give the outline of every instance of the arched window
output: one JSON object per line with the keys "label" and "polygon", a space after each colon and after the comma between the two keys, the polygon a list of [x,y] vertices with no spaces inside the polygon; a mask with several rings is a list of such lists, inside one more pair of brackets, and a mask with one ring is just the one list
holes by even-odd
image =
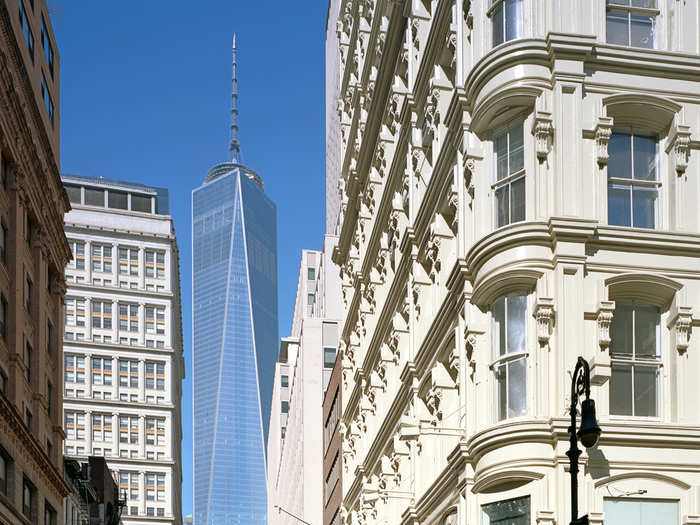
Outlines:
{"label": "arched window", "polygon": [[658,162],[658,134],[631,128],[615,128],[609,143],[608,182],[608,223],[612,225],[642,228],[657,228],[658,200],[660,188]]}
{"label": "arched window", "polygon": [[660,308],[656,305],[640,302],[617,301],[610,329],[611,340],[610,349],[611,360],[610,409],[611,415],[622,415],[656,417],[658,413],[659,374],[661,363],[660,336]]}
{"label": "arched window", "polygon": [[491,306],[493,349],[493,362],[491,367],[495,377],[496,420],[501,420],[526,414],[526,379],[527,359],[526,336],[527,306],[527,294],[523,292],[515,292],[499,297]]}

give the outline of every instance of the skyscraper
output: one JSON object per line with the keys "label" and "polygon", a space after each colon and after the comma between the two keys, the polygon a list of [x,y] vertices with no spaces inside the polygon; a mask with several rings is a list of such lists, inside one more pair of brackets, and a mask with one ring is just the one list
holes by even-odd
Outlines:
{"label": "skyscraper", "polygon": [[231,161],[214,166],[208,173],[203,184],[192,193],[193,220],[193,350],[194,450],[194,522],[198,525],[221,523],[266,524],[266,474],[265,451],[274,371],[278,346],[277,305],[276,206],[265,194],[262,180],[258,174],[240,163],[237,118],[236,50],[234,36],[233,51],[233,72]]}

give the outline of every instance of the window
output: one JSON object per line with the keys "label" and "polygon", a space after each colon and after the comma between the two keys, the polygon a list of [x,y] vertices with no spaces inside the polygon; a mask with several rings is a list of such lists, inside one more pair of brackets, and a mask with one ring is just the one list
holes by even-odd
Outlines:
{"label": "window", "polygon": [[103,385],[108,386],[112,385],[112,362],[111,358],[92,357],[92,385]]}
{"label": "window", "polygon": [[44,525],[56,525],[56,512],[50,504],[45,500],[44,511]]}
{"label": "window", "polygon": [[617,302],[611,325],[611,343],[610,348],[612,368],[610,390],[610,413],[616,415],[646,416],[657,417],[659,369],[661,365],[660,344],[660,310],[657,306],[641,303],[633,303]]}
{"label": "window", "polygon": [[22,504],[22,512],[27,519],[33,523],[36,523],[36,489],[32,483],[25,477],[23,477]]}
{"label": "window", "polygon": [[[132,472],[127,472],[119,471],[119,478],[120,494],[126,494],[129,500],[139,500],[139,492],[138,473]],[[137,507],[131,507],[131,515],[138,515]]]}
{"label": "window", "polygon": [[12,464],[11,458],[1,446],[0,448],[0,492],[8,497],[11,493],[10,480],[10,472]]}
{"label": "window", "polygon": [[307,276],[308,280],[315,280],[316,276],[316,272],[315,268],[308,268],[308,274]]}
{"label": "window", "polygon": [[0,152],[0,184],[3,189],[7,189],[7,163],[4,156]]}
{"label": "window", "polygon": [[32,428],[32,413],[28,407],[25,407],[25,424],[27,428],[31,430]]}
{"label": "window", "polygon": [[46,348],[48,355],[53,357],[54,353],[53,351],[54,345],[53,346],[54,334],[54,330],[53,325],[51,321],[47,321],[47,335],[46,344],[47,344]]}
{"label": "window", "polygon": [[164,514],[165,509],[161,507],[160,507],[158,508],[157,509],[157,516],[160,517],[164,517],[165,513]]}
{"label": "window", "polygon": [[655,0],[606,0],[606,39],[608,43],[633,47],[650,48],[654,47],[656,17],[659,13]]}
{"label": "window", "polygon": [[7,262],[7,236],[8,232],[7,228],[4,223],[5,222],[0,222],[0,259],[6,266]]}
{"label": "window", "polygon": [[1,368],[0,371],[0,393],[5,394],[7,393],[8,380],[7,376]]}
{"label": "window", "polygon": [[33,350],[31,345],[27,342],[25,346],[25,374],[27,381],[31,383],[32,375],[32,366]]}
{"label": "window", "polygon": [[307,296],[307,305],[311,306],[314,304],[315,294],[313,293],[308,293]]}
{"label": "window", "polygon": [[7,340],[7,316],[8,304],[4,294],[0,294],[0,336],[3,340]]}
{"label": "window", "polygon": [[491,7],[493,46],[496,46],[504,42],[522,37],[524,33],[523,22],[523,0],[493,0]]}
{"label": "window", "polygon": [[336,454],[328,474],[325,480],[324,488],[325,498],[325,504],[327,504],[330,497],[339,479],[340,470],[339,465],[339,455],[337,452]]}
{"label": "window", "polygon": [[286,426],[282,426],[281,429],[281,439],[284,439],[286,435]]}
{"label": "window", "polygon": [[112,190],[108,190],[108,208],[127,210],[128,208],[128,194],[124,192]]}
{"label": "window", "polygon": [[53,394],[53,388],[51,383],[47,381],[47,416],[51,416],[52,408],[53,402],[52,404]]}
{"label": "window", "polygon": [[679,516],[678,503],[674,501],[666,501],[624,498],[604,498],[605,525],[675,525],[680,522]]}
{"label": "window", "polygon": [[112,416],[104,414],[92,414],[92,437],[93,441],[99,441],[112,442]]}
{"label": "window", "polygon": [[92,328],[111,329],[112,327],[112,306],[111,302],[92,300]]}
{"label": "window", "polygon": [[92,188],[84,188],[85,196],[85,204],[93,206],[104,207],[105,205],[105,194],[104,190],[100,189]]}
{"label": "window", "polygon": [[134,444],[138,443],[138,416],[119,416],[119,439],[120,443],[127,444],[127,443]]}
{"label": "window", "polygon": [[134,248],[119,247],[119,273],[122,275],[127,275],[138,276],[138,249]]}
{"label": "window", "polygon": [[336,348],[332,347],[323,347],[324,368],[333,368],[335,363],[336,355]]}
{"label": "window", "polygon": [[324,424],[324,451],[328,448],[332,437],[339,420],[340,416],[338,402],[338,396],[337,391],[334,396],[333,401],[326,420]]}
{"label": "window", "polygon": [[165,307],[159,307],[145,306],[146,318],[146,333],[151,334],[165,334]]}
{"label": "window", "polygon": [[66,354],[64,357],[64,383],[70,383],[85,384],[85,356],[77,356]]}
{"label": "window", "polygon": [[[527,496],[504,501],[497,502],[482,506],[483,525],[530,525],[530,497]],[[606,516],[606,525],[607,523],[607,514]]]}
{"label": "window", "polygon": [[82,187],[70,184],[64,184],[64,187],[68,196],[69,200],[72,204],[82,204]]}
{"label": "window", "polygon": [[657,207],[659,188],[657,163],[658,155],[658,136],[653,134],[643,134],[634,130],[624,131],[617,131],[613,133],[609,143],[608,180],[608,222],[612,225],[645,228],[655,228],[657,220]]}
{"label": "window", "polygon": [[32,293],[32,281],[29,275],[27,273],[25,281],[25,298],[26,308],[27,312],[31,314],[32,308],[32,303],[31,299]]}
{"label": "window", "polygon": [[512,293],[498,299],[491,307],[494,360],[492,367],[495,376],[497,420],[501,420],[526,414],[526,323],[527,295],[520,293]]}
{"label": "window", "polygon": [[510,125],[496,134],[493,141],[494,155],[494,169],[496,176],[496,183],[494,184],[496,216],[496,228],[515,222],[525,220],[525,182],[523,120],[510,124]]}
{"label": "window", "polygon": [[145,362],[146,384],[146,389],[165,390],[165,363]]}
{"label": "window", "polygon": [[147,250],[145,252],[145,276],[150,278],[165,279],[165,253],[161,251]]}
{"label": "window", "polygon": [[138,332],[138,305],[134,304],[129,304],[119,303],[119,310],[120,317],[119,322],[119,330],[121,331]]}
{"label": "window", "polygon": [[65,302],[66,303],[65,310],[65,325],[70,326],[85,327],[85,299],[75,299],[67,298]]}
{"label": "window", "polygon": [[24,4],[22,0],[18,1],[19,9],[19,18],[20,26],[22,30],[32,63],[34,62],[34,39],[32,31],[27,18],[26,11]]}
{"label": "window", "polygon": [[69,240],[69,244],[71,248],[72,254],[72,258],[68,265],[68,269],[83,270],[85,269],[85,243],[83,242],[73,240]]}
{"label": "window", "polygon": [[288,375],[282,375],[281,378],[281,386],[284,387],[288,387],[289,385],[289,379]]}
{"label": "window", "polygon": [[288,401],[284,400],[282,401],[281,402],[281,412],[284,413],[288,413],[289,409],[289,405]]}
{"label": "window", "polygon": [[41,41],[47,61],[49,68],[50,73],[53,78],[54,72],[54,53],[52,45],[50,41],[49,33],[44,19],[42,15]]}
{"label": "window", "polygon": [[111,273],[112,271],[112,247],[110,246],[92,244],[92,272]]}
{"label": "window", "polygon": [[138,388],[138,361],[132,360],[127,360],[119,359],[119,374],[120,378],[118,383],[123,387]]}
{"label": "window", "polygon": [[139,212],[151,213],[151,196],[146,196],[131,194],[131,210]]}
{"label": "window", "polygon": [[47,83],[45,77],[42,72],[41,92],[44,103],[52,126],[54,125],[54,104],[51,96],[49,92]]}

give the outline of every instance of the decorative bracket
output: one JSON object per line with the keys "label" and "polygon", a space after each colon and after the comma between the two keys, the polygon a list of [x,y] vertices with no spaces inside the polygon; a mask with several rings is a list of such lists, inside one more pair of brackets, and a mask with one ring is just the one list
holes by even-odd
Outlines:
{"label": "decorative bracket", "polygon": [[537,157],[540,162],[545,161],[550,150],[553,136],[553,128],[551,114],[550,112],[537,111],[535,115],[532,130],[532,132],[535,138],[536,152]]}
{"label": "decorative bracket", "polygon": [[676,125],[671,134],[666,151],[668,154],[672,149],[673,153],[673,158],[677,175],[680,176],[684,174],[688,165],[688,161],[690,146],[691,135],[689,126],[685,125]]}
{"label": "decorative bracket", "polygon": [[609,159],[608,144],[612,134],[613,120],[611,117],[604,117],[600,116],[598,120],[595,130],[596,152],[598,165],[601,167],[606,166]]}
{"label": "decorative bracket", "polygon": [[677,308],[675,315],[672,315],[668,325],[670,328],[675,329],[675,346],[679,354],[684,354],[687,350],[689,346],[691,332],[692,330],[692,307],[682,306]]}
{"label": "decorative bracket", "polygon": [[537,334],[539,344],[543,347],[549,344],[554,318],[554,313],[553,300],[550,298],[540,298],[536,306],[534,314],[537,324]]}
{"label": "decorative bracket", "polygon": [[597,312],[596,317],[598,328],[598,343],[601,350],[604,351],[608,349],[611,341],[610,332],[610,328],[615,308],[615,301],[601,301]]}

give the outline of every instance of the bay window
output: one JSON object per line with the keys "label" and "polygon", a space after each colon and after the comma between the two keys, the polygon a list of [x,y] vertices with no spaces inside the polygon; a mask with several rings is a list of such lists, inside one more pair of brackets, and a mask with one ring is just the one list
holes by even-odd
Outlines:
{"label": "bay window", "polygon": [[527,364],[526,329],[527,295],[523,293],[512,293],[501,297],[494,302],[491,308],[494,361],[491,366],[495,377],[496,420],[501,420],[526,414],[526,374]]}
{"label": "bay window", "polygon": [[523,6],[524,0],[493,0],[491,3],[490,14],[492,21],[492,39],[494,47],[502,43],[522,37],[524,33],[524,11]]}
{"label": "bay window", "polygon": [[659,13],[656,0],[606,0],[606,39],[608,43],[621,45],[630,47],[653,48],[654,44],[656,27],[656,18]]}
{"label": "bay window", "polygon": [[614,415],[622,415],[654,417],[658,415],[658,407],[659,375],[661,363],[660,340],[660,309],[656,306],[643,303],[617,302],[610,329],[611,337],[610,351],[612,368],[610,383],[610,413]]}
{"label": "bay window", "polygon": [[660,185],[658,178],[658,135],[631,129],[627,130],[616,130],[612,135],[609,143],[608,180],[608,222],[612,225],[642,228],[657,228],[658,201]]}
{"label": "bay window", "polygon": [[495,134],[493,141],[494,157],[494,168],[496,179],[493,189],[495,194],[495,216],[496,228],[515,222],[525,220],[525,182],[523,121],[520,120],[512,123]]}
{"label": "bay window", "polygon": [[493,503],[482,506],[482,521],[483,525],[530,525],[530,497],[527,496]]}

